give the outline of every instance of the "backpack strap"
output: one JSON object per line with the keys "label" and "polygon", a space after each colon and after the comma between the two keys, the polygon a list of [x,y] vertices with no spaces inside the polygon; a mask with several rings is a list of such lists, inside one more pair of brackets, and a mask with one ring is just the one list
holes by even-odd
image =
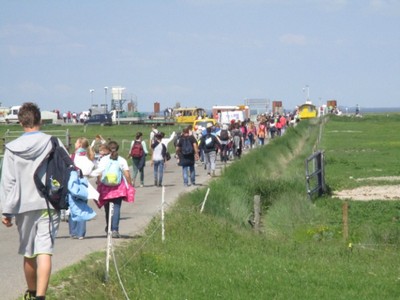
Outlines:
{"label": "backpack strap", "polygon": [[50,156],[55,154],[54,153],[56,148],[59,144],[58,145],[58,140],[51,137],[50,140],[52,147],[48,154],[46,156],[35,171],[33,177],[36,186],[39,191],[39,193],[46,199],[47,205],[49,201],[49,197],[46,192],[46,188],[47,182],[44,184],[39,176],[39,172],[43,167],[45,165],[47,166]]}
{"label": "backpack strap", "polygon": [[161,142],[162,148],[162,156],[164,159],[165,161],[166,157],[167,147],[162,143]]}

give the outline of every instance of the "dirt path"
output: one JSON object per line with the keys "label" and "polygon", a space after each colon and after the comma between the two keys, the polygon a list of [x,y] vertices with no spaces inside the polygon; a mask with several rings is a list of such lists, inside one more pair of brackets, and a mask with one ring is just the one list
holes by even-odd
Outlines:
{"label": "dirt path", "polygon": [[[334,192],[334,197],[342,199],[350,199],[356,201],[384,200],[400,200],[400,184],[386,185],[382,185],[364,186],[353,189],[338,191]],[[358,181],[369,181],[373,180],[378,181],[399,181],[400,177],[394,176],[388,177],[375,177],[355,179]]]}

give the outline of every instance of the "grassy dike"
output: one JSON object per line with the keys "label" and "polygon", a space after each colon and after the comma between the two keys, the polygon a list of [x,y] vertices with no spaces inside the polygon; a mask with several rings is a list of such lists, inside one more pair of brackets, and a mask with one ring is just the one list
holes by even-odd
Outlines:
{"label": "grassy dike", "polygon": [[[399,201],[386,202],[376,201],[358,203],[350,202],[350,238],[347,242],[342,239],[341,208],[343,201],[332,199],[329,195],[311,202],[306,196],[304,159],[311,154],[319,133],[319,124],[303,121],[283,137],[272,141],[269,145],[254,150],[225,169],[222,176],[212,181],[210,185],[210,193],[203,213],[199,213],[206,189],[200,189],[183,196],[166,216],[168,237],[163,244],[160,240],[160,221],[156,218],[149,226],[145,235],[118,248],[115,254],[119,274],[129,299],[376,299],[398,299],[400,279],[399,256]],[[394,175],[398,174],[398,118],[380,118],[378,123],[375,118],[352,119],[348,118],[331,118],[324,127],[320,148],[326,151],[326,181],[330,190],[357,185],[349,177]],[[104,252],[93,254],[79,264],[71,266],[53,276],[50,284],[49,299],[126,299],[119,282],[118,274],[112,266],[109,282],[104,283]],[[263,202],[262,233],[254,233],[248,221],[252,213],[254,195],[260,195]],[[357,143],[351,143],[356,137],[335,134],[342,131],[369,132],[357,135]],[[382,171],[374,171],[371,162],[379,158]],[[349,152],[362,154],[362,158],[353,159]],[[379,153],[385,147],[385,153]],[[354,246],[348,247],[350,241]]]}

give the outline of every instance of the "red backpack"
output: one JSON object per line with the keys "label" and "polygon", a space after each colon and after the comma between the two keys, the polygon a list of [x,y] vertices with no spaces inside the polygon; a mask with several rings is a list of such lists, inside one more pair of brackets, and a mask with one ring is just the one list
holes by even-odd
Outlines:
{"label": "red backpack", "polygon": [[134,141],[134,144],[132,148],[131,149],[130,155],[134,158],[141,158],[144,154],[144,150],[141,142],[139,141]]}

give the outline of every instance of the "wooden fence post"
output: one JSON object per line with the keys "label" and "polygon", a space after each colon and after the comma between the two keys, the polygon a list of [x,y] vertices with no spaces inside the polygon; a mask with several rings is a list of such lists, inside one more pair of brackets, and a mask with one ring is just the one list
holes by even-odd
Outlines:
{"label": "wooden fence post", "polygon": [[254,198],[254,229],[257,233],[259,231],[260,227],[261,208],[261,204],[260,195],[255,195]]}
{"label": "wooden fence post", "polygon": [[348,239],[349,234],[348,221],[348,202],[346,199],[342,206],[342,210],[343,228],[343,237],[346,242]]}

